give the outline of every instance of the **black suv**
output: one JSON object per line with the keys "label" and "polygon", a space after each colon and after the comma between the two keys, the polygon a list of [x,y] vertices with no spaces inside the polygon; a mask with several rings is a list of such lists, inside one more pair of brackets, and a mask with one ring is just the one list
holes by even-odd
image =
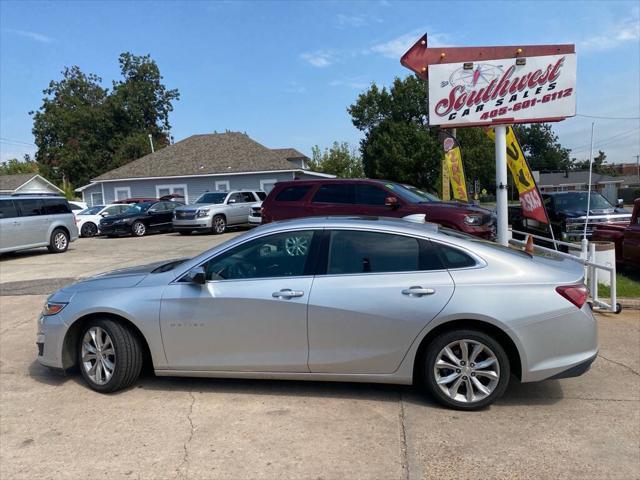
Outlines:
{"label": "black suv", "polygon": [[184,204],[180,202],[170,201],[157,201],[153,202],[143,202],[133,205],[127,210],[121,214],[107,217],[100,221],[100,231],[104,234],[111,237],[122,235],[144,236],[147,233],[155,231],[173,231],[172,221],[175,208]]}

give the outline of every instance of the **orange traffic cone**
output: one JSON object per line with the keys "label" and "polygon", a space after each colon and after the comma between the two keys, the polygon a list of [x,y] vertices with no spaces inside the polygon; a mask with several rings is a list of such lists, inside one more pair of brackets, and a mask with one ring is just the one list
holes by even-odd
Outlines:
{"label": "orange traffic cone", "polygon": [[530,254],[533,254],[534,252],[534,248],[533,237],[530,235],[529,235],[526,242],[525,246],[524,251]]}

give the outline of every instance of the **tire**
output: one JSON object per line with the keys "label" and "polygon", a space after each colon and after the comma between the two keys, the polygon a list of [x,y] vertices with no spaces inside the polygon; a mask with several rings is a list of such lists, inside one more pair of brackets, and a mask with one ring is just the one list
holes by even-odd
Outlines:
{"label": "tire", "polygon": [[179,231],[180,236],[181,235],[183,235],[187,236],[192,234],[192,231]]}
{"label": "tire", "polygon": [[[139,339],[129,328],[117,322],[107,318],[98,318],[89,321],[82,331],[77,345],[78,365],[81,373],[85,381],[90,388],[101,393],[109,393],[129,387],[138,379],[142,368],[143,360],[143,354]],[[101,338],[102,352],[111,352],[103,356],[108,363],[96,360],[92,362],[91,348],[97,350],[97,342],[92,335],[92,330],[96,339]],[[109,363],[112,367],[109,374]],[[92,368],[98,363],[98,368]]]}
{"label": "tire", "polygon": [[68,233],[64,230],[60,228],[55,228],[51,235],[50,240],[48,247],[49,252],[54,253],[60,253],[64,252],[68,249],[69,243],[69,237]]}
{"label": "tire", "polygon": [[81,229],[81,233],[80,231],[82,237],[92,237],[98,234],[98,228],[96,224],[92,222],[86,222],[86,223],[82,225]]}
{"label": "tire", "polygon": [[222,215],[215,215],[212,220],[212,232],[215,234],[224,234],[227,228],[226,218]]}
{"label": "tire", "polygon": [[135,221],[132,225],[131,227],[131,231],[133,236],[140,237],[144,236],[147,232],[147,228],[145,224],[143,222],[139,221]]}
{"label": "tire", "polygon": [[[424,363],[423,378],[427,389],[434,399],[443,405],[453,409],[470,411],[481,409],[491,404],[503,394],[508,386],[510,375],[510,363],[503,347],[492,337],[480,331],[467,329],[458,329],[443,333],[433,339],[427,347]],[[447,346],[459,362],[455,362],[444,352]],[[465,358],[462,347],[463,340],[467,347],[467,361]],[[480,344],[483,347],[475,357],[474,353]],[[476,369],[475,365],[486,364],[486,368]],[[466,387],[470,385],[472,391],[470,396]],[[453,369],[446,368],[446,364],[459,368]],[[478,382],[483,386],[484,390],[478,388]],[[471,362],[474,356],[477,362]],[[438,360],[441,366],[436,368]]]}

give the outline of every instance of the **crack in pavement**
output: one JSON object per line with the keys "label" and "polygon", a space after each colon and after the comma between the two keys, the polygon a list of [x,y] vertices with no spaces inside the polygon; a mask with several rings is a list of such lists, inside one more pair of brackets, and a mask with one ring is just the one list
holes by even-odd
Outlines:
{"label": "crack in pavement", "polygon": [[599,353],[598,354],[597,356],[609,362],[625,368],[632,372],[634,374],[638,376],[640,376],[640,372],[637,371],[627,365],[624,364],[605,357]]}
{"label": "crack in pavement", "polygon": [[189,423],[190,427],[190,432],[188,437],[183,446],[184,453],[182,461],[180,465],[176,469],[176,479],[182,478],[186,479],[188,478],[189,462],[189,447],[195,432],[195,428],[192,417],[194,405],[195,405],[195,397],[192,390],[190,390],[189,393],[191,400],[190,406],[187,415],[187,419]]}
{"label": "crack in pavement", "polygon": [[407,449],[407,440],[405,424],[405,413],[403,400],[402,395],[402,391],[399,394],[399,405],[400,407],[399,418],[401,430],[401,462],[402,468],[404,475],[404,480],[409,480],[409,469]]}

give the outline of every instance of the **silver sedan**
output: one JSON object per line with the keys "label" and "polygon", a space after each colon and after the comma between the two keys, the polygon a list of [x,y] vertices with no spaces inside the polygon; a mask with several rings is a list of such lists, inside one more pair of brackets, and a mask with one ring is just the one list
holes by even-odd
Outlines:
{"label": "silver sedan", "polygon": [[137,380],[144,362],[150,362],[156,375],[373,382],[422,385],[438,402],[453,408],[472,410],[491,404],[504,392],[512,375],[524,382],[581,375],[597,355],[596,323],[588,305],[582,267],[570,260],[531,255],[425,223],[398,219],[337,217],[301,219],[267,224],[192,258],[110,272],[70,285],[51,295],[40,318],[37,339],[39,363],[60,370],[78,366],[89,387],[99,392],[110,392],[130,386]]}

